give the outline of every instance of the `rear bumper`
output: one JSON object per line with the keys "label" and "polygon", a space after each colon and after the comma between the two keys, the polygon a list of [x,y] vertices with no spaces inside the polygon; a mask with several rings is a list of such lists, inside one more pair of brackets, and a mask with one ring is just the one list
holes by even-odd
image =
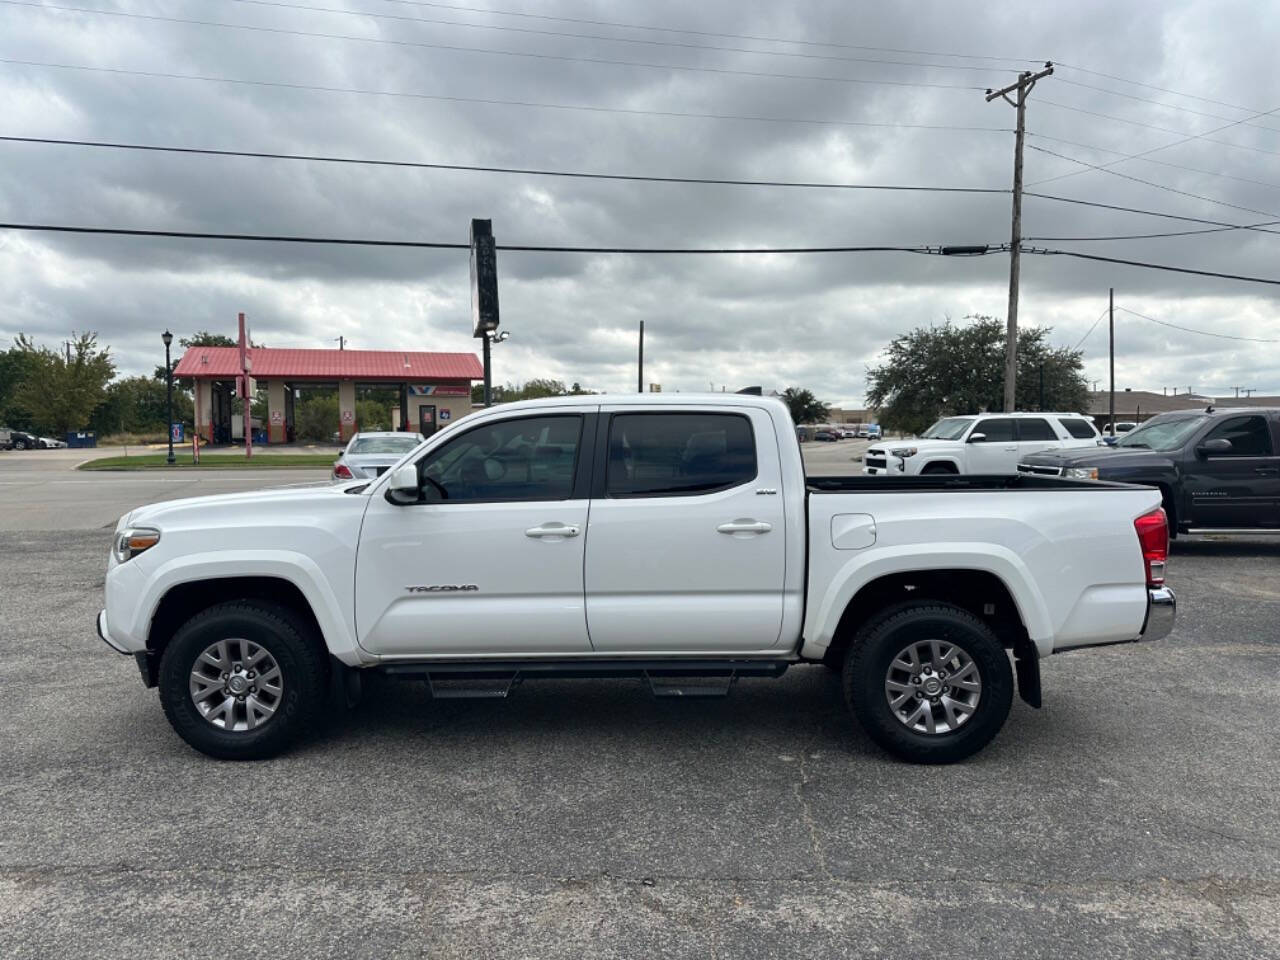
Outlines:
{"label": "rear bumper", "polygon": [[1150,641],[1163,639],[1171,633],[1175,622],[1176,608],[1176,596],[1168,586],[1148,588],[1148,608],[1143,628],[1136,639],[1140,641]]}

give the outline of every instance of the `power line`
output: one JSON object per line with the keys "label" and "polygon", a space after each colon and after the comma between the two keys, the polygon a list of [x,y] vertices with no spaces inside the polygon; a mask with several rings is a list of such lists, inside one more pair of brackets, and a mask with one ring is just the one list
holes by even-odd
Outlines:
{"label": "power line", "polygon": [[1058,61],[1056,65],[1078,72],[1140,87],[1170,94],[1202,102],[1248,112],[1256,112],[1257,108],[1244,106],[1224,101],[1204,97],[1149,83],[1094,70]]}
{"label": "power line", "polygon": [[838,62],[868,63],[901,66],[920,66],[941,69],[972,71],[999,69],[986,66],[949,64],[773,50],[629,37],[619,37],[593,33],[579,33],[495,24],[489,24],[379,13],[363,10],[327,7],[281,2],[277,0],[228,0],[237,3],[263,7],[271,7],[397,21],[522,34],[527,35],[596,40],[617,43],[718,52],[742,53],[765,56]]}
{"label": "power line", "polygon": [[[250,241],[385,247],[448,249],[470,249],[467,243],[279,235],[243,234],[79,226],[55,224],[0,223],[0,229],[22,231],[121,236]],[[897,252],[947,257],[951,248],[936,246],[866,245],[789,247],[716,248],[535,245],[531,244],[498,244],[497,249],[514,252],[586,253],[593,254],[745,255],[756,254],[811,254]],[[1158,270],[1280,286],[1280,279],[1262,278],[1088,254],[1075,251],[1027,247],[1021,252],[1049,256],[1064,256]],[[968,255],[990,255],[1005,252],[1005,245],[976,245],[963,248]]]}
{"label": "power line", "polygon": [[865,184],[842,182],[821,182],[770,180],[753,180],[603,173],[576,171],[346,157],[326,155],[183,147],[164,145],[0,135],[0,142],[69,146],[221,157],[234,157],[436,170],[478,172],[581,179],[682,184],[770,187],[976,194],[1009,194],[1009,189],[995,188]]}
{"label": "power line", "polygon": [[[1280,220],[1249,225],[1231,226],[1180,231],[1139,234],[1071,236],[1046,236],[1024,237],[1025,241],[1052,242],[1079,242],[1154,239],[1179,237],[1226,232],[1244,229],[1256,229],[1267,226],[1280,225]],[[1263,232],[1278,232],[1276,231],[1259,231]]]}
{"label": "power line", "polygon": [[[1147,157],[1140,157],[1142,162],[1178,170],[1276,189],[1280,189],[1280,183],[1276,183],[1228,174],[1218,171],[1184,165]],[[1028,130],[1026,136],[1047,141],[1118,156],[1125,156],[1125,152],[1092,144],[1083,143]]]}
{"label": "power line", "polygon": [[[75,146],[202,155],[306,161],[382,166],[621,181],[765,187],[935,192],[981,194],[1007,194],[1007,189],[968,187],[946,187],[922,185],[890,185],[772,180],[749,180],[601,173],[578,171],[454,164],[255,151],[224,150],[115,142],[9,136],[0,136],[0,142],[10,142]],[[1262,230],[1272,222],[1241,225],[1203,218],[1027,191],[1025,196],[1049,201],[1208,225],[1227,231],[1242,229]],[[1221,232],[1217,229],[1159,234],[1088,238],[1079,239],[1143,239],[1148,237],[1175,236],[1204,232]],[[1045,240],[1054,238],[1037,237],[1028,239]]]}
{"label": "power line", "polygon": [[[1082,206],[1143,215],[1185,222],[1196,223],[1233,229],[1245,229],[1245,226],[1222,221],[1126,206],[1044,194],[1030,191],[1026,191],[1023,196]],[[1277,232],[1261,229],[1265,225],[1254,224],[1247,227],[1262,232]]]}
{"label": "power line", "polygon": [[[1232,118],[1216,113],[1206,112],[1153,99],[1113,90],[1103,87],[1071,80],[1066,78],[1059,78],[1062,83],[1073,86],[1098,92],[1108,95],[1157,106],[1166,109],[1219,120],[1232,120]],[[1252,122],[1247,119],[1241,122],[1245,125],[1274,132],[1280,132],[1280,128]]]}
{"label": "power line", "polygon": [[[1179,140],[1133,154],[1120,157],[1101,165],[1102,168],[1108,168],[1131,159],[1138,159],[1194,140],[1203,139],[1210,135],[1232,127],[1238,126],[1250,120],[1280,112],[1280,106],[1269,110],[1256,113],[1248,117],[1236,120],[1204,132],[1184,135]],[[1039,185],[1080,175],[1084,171],[1076,171],[1037,181],[1034,185]]]}
{"label": "power line", "polygon": [[[1280,156],[1280,151],[1272,150],[1216,139],[1208,135],[1212,130],[1205,134],[1189,135],[1185,131],[1090,110],[1061,103],[1041,97],[1038,102],[1050,106],[1081,114],[1181,136],[1186,136],[1188,140],[1197,139],[1218,145],[1267,155]],[[1126,158],[1137,159],[1137,154]]]}
{"label": "power line", "polygon": [[[477,172],[632,182],[735,186],[977,194],[1008,194],[1009,190],[1001,188],[951,187],[924,185],[892,185],[774,180],[751,180],[606,173],[595,172],[440,163],[257,151],[181,147],[177,146],[0,135],[0,142],[42,144],[200,155],[324,162],[329,163]],[[1026,192],[1025,196],[1051,201],[1215,226],[1213,230],[1087,238],[1026,238],[1039,240],[1058,239],[1138,239],[1251,229],[1257,230],[1273,224],[1270,220],[1259,224],[1239,225],[1209,219],[1032,192]]]}
{"label": "power line", "polygon": [[[228,233],[76,226],[54,224],[0,223],[0,230],[5,230],[141,237],[246,241],[359,246],[470,250],[470,243],[447,242]],[[943,247],[886,245],[866,245],[732,248],[582,246],[516,244],[497,244],[497,249],[510,252],[585,253],[594,254],[658,254],[691,255],[858,253],[897,252],[939,256],[943,255]],[[990,247],[988,253],[1002,253],[1001,247]]]}
{"label": "power line", "polygon": [[31,7],[44,10],[56,9],[145,20],[314,38],[381,44],[485,55],[598,65],[618,66],[770,79],[829,82],[846,84],[919,88],[969,90],[986,89],[977,86],[915,81],[781,73],[653,62],[486,48],[388,38],[323,33],[273,27],[74,7],[59,7],[20,0],[0,0],[0,4]]}
{"label": "power line", "polygon": [[[1276,218],[1280,218],[1280,214],[1243,206],[1214,198],[1192,193],[1160,183],[1109,169],[1103,165],[1097,165],[1032,144],[1031,149],[1057,158],[1066,160],[1100,172],[1186,197],[1238,210]],[[1037,181],[1041,183],[1048,181]]]}
{"label": "power line", "polygon": [[1082,345],[1094,331],[1102,319],[1107,316],[1110,311],[1108,307],[1102,311],[1087,332],[1077,343],[1072,349],[1072,352],[1078,351]]}
{"label": "power line", "polygon": [[332,86],[140,70],[6,58],[0,58],[0,63],[44,68],[70,70],[159,79],[221,83],[234,85],[412,99],[430,101],[515,106],[519,107],[672,118],[731,120],[755,122],[864,127],[943,130],[947,131],[1008,133],[1013,131],[1005,128],[864,121],[668,111],[459,96]]}
{"label": "power line", "polygon": [[749,41],[792,44],[801,46],[874,51],[925,56],[936,56],[986,61],[1001,60],[1023,63],[1040,63],[1042,58],[1012,58],[851,44],[829,41],[820,41],[696,30],[691,29],[528,13],[517,11],[450,4],[425,0],[386,0],[391,2],[414,6],[538,20],[661,32]]}
{"label": "power line", "polygon": [[1197,269],[1157,263],[1110,257],[1074,251],[1027,247],[1022,252],[1029,254],[1048,256],[1063,256],[1080,259],[1118,264],[1163,271],[1280,286],[1280,279],[1266,278]]}
{"label": "power line", "polygon": [[1122,306],[1117,306],[1116,309],[1159,325],[1204,336],[1237,341],[1260,343],[1280,343],[1280,339],[1255,338],[1210,332],[1179,325],[1152,317],[1146,315]]}

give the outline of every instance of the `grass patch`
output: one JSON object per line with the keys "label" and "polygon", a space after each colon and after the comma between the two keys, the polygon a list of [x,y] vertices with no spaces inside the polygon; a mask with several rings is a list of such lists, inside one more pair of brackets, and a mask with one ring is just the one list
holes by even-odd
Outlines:
{"label": "grass patch", "polygon": [[338,456],[337,452],[329,454],[259,454],[248,460],[241,454],[203,454],[198,465],[193,463],[189,454],[177,455],[175,464],[171,466],[166,462],[167,453],[152,453],[129,456],[118,456],[93,459],[79,465],[78,469],[90,471],[121,470],[238,469],[287,469],[331,467]]}

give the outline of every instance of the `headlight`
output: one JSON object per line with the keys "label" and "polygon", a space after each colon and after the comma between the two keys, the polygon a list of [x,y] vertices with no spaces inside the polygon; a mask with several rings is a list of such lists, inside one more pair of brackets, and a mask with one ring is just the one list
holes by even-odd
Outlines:
{"label": "headlight", "polygon": [[1098,468],[1094,467],[1072,467],[1066,469],[1063,475],[1066,478],[1073,479],[1098,480]]}
{"label": "headlight", "polygon": [[114,547],[114,553],[117,561],[123,563],[155,545],[160,540],[160,532],[154,528],[138,527],[127,527],[116,535]]}
{"label": "headlight", "polygon": [[908,447],[893,449],[890,452],[892,456],[905,459],[915,456],[918,453],[917,448]]}

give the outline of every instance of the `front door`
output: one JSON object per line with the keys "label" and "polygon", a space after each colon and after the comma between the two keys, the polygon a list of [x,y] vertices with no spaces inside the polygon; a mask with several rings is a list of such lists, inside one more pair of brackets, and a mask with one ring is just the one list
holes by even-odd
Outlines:
{"label": "front door", "polygon": [[583,567],[588,513],[589,453],[584,450],[584,423],[595,424],[588,408],[559,408],[552,414],[487,420],[455,433],[423,454],[417,463],[421,489],[419,502],[400,506],[375,493],[366,513],[359,543],[356,576],[356,625],[361,646],[383,656],[577,654],[590,650],[585,621]]}
{"label": "front door", "polygon": [[[1272,526],[1280,523],[1280,459],[1274,446],[1267,416],[1252,414],[1224,418],[1194,443],[1185,460],[1184,488],[1191,510],[1190,523],[1202,527]],[[1229,450],[1220,452],[1200,452],[1206,441],[1226,439],[1231,445]]]}
{"label": "front door", "polygon": [[422,405],[419,409],[419,431],[424,437],[428,437],[434,434],[437,428],[437,410],[435,405]]}
{"label": "front door", "polygon": [[966,458],[967,472],[971,474],[1016,474],[1018,451],[1016,426],[1014,418],[986,418],[978,421],[970,433],[966,446]]}
{"label": "front door", "polygon": [[786,554],[783,487],[777,437],[766,411],[748,408],[730,413],[721,408],[704,412],[618,412],[608,422],[602,482],[597,482],[592,507],[586,560],[587,622],[593,649],[616,654],[757,652],[777,649],[780,639]]}

